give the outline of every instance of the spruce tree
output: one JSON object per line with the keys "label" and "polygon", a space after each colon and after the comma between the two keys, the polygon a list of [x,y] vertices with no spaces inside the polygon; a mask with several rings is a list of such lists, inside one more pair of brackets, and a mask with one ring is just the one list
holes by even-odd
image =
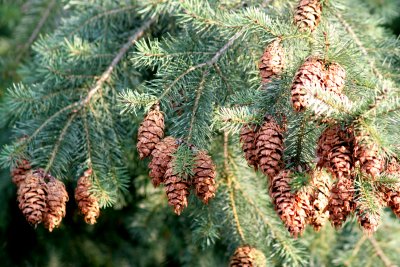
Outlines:
{"label": "spruce tree", "polygon": [[[14,31],[7,53],[0,65],[7,89],[1,104],[1,125],[12,129],[12,139],[3,148],[0,155],[1,165],[11,172],[12,179],[2,187],[13,188],[9,195],[28,222],[37,227],[34,233],[54,244],[64,243],[57,250],[47,243],[39,247],[50,257],[46,259],[34,258],[33,263],[50,264],[51,255],[61,263],[100,266],[126,264],[132,266],[228,266],[393,266],[400,261],[398,254],[400,195],[400,149],[398,128],[400,120],[400,42],[387,26],[398,14],[400,1],[294,0],[270,1],[176,0],[113,1],[109,0],[74,1],[35,0],[31,1],[4,1],[4,10],[16,10],[21,20],[7,26]],[[104,247],[96,247],[95,237],[112,249],[121,249],[114,256],[104,256]],[[95,236],[103,231],[113,238]],[[116,230],[112,219],[116,220],[122,234]],[[63,254],[74,254],[70,259]]]}

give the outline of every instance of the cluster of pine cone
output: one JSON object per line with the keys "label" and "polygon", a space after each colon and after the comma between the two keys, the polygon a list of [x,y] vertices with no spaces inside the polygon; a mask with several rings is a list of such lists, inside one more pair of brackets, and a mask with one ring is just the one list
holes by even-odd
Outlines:
{"label": "cluster of pine cone", "polygon": [[206,151],[199,151],[192,146],[188,146],[195,152],[195,165],[193,169],[193,176],[188,178],[181,177],[174,169],[174,154],[180,145],[187,145],[181,140],[176,140],[172,135],[164,138],[164,116],[157,103],[149,111],[139,127],[138,136],[137,148],[141,159],[151,156],[151,160],[149,164],[151,181],[155,188],[162,184],[164,185],[169,205],[173,207],[176,214],[180,215],[183,210],[188,204],[188,197],[192,186],[194,187],[196,196],[205,204],[215,196],[216,187],[215,186],[215,178],[216,174],[215,167],[211,158]]}
{"label": "cluster of pine cone", "polygon": [[[25,159],[20,161],[18,165],[11,171],[12,181],[18,186],[17,199],[19,203],[19,207],[29,223],[35,226],[43,222],[45,228],[51,232],[61,224],[62,219],[66,214],[66,203],[69,199],[64,183],[42,169],[33,170],[29,162]],[[85,217],[86,222],[92,224],[96,222],[96,219],[99,215],[99,206],[96,199],[89,191],[91,184],[89,178],[91,170],[87,170],[79,180],[75,192],[75,196],[79,209]]]}
{"label": "cluster of pine cone", "polygon": [[[351,213],[355,212],[364,231],[369,234],[377,230],[380,219],[380,215],[365,206],[360,199],[355,183],[357,177],[373,182],[383,173],[400,178],[400,169],[396,159],[386,162],[379,151],[379,147],[370,141],[370,136],[360,130],[356,123],[346,125],[332,120],[322,119],[322,123],[328,125],[319,138],[316,152],[317,166],[313,171],[307,166],[295,167],[291,169],[286,169],[283,159],[285,125],[277,122],[273,116],[267,115],[261,126],[250,124],[243,126],[240,133],[240,139],[246,160],[255,170],[260,169],[269,179],[269,193],[278,214],[291,234],[295,237],[302,234],[307,224],[311,224],[317,232],[328,219],[335,228],[341,227]],[[306,59],[295,74],[291,88],[291,103],[295,112],[301,112],[307,109],[311,104],[323,105],[315,92],[322,92],[329,94],[346,103],[351,103],[343,92],[345,84],[346,72],[344,68],[335,62],[327,62],[322,59],[312,56]],[[279,38],[267,46],[259,62],[259,70],[263,84],[268,84],[282,73],[284,68],[284,52]],[[313,31],[319,23],[322,7],[320,1],[314,0],[301,0],[295,12],[295,23],[302,30],[306,29]],[[388,188],[377,183],[375,196],[379,198],[383,204],[392,208],[396,215],[400,216],[400,188]],[[306,173],[311,177],[309,185],[295,193],[291,187],[291,180],[296,172]],[[319,115],[318,108],[314,110],[315,115]]]}

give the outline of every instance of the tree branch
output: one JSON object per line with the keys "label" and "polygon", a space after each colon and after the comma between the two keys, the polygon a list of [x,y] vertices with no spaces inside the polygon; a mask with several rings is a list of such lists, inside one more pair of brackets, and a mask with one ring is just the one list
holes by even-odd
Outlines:
{"label": "tree branch", "polygon": [[393,264],[390,260],[385,254],[379,244],[373,236],[369,237],[368,238],[378,256],[382,261],[386,267],[397,267],[397,265]]}

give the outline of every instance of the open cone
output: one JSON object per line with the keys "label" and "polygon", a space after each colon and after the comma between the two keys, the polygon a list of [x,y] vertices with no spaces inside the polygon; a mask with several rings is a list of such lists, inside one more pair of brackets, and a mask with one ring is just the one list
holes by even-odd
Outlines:
{"label": "open cone", "polygon": [[322,5],[320,0],[300,0],[296,8],[294,17],[295,23],[298,27],[301,30],[305,30],[307,29],[313,32],[318,25],[320,21],[322,12]]}
{"label": "open cone", "polygon": [[332,225],[336,228],[340,228],[352,211],[353,212],[355,210],[354,193],[355,195],[354,182],[351,178],[341,177],[334,185],[332,188],[327,209],[329,212],[329,219]]}
{"label": "open cone", "polygon": [[61,224],[62,219],[66,213],[66,203],[69,199],[67,191],[66,191],[64,183],[58,180],[50,175],[49,180],[47,184],[47,193],[48,191],[47,197],[46,204],[47,202],[46,212],[44,218],[44,226],[51,232]]}
{"label": "open cone", "polygon": [[28,160],[23,159],[17,163],[16,167],[11,170],[11,173],[12,181],[17,187],[25,180],[26,176],[27,173],[31,170],[31,166]]}
{"label": "open cone", "polygon": [[284,66],[284,51],[281,45],[281,41],[278,39],[269,44],[266,48],[259,62],[259,67],[260,75],[264,84],[271,82],[272,79],[278,77],[282,73]]}
{"label": "open cone", "polygon": [[195,167],[193,171],[194,174],[193,179],[193,183],[195,187],[195,191],[197,196],[203,203],[208,204],[209,200],[215,197],[215,193],[216,189],[215,184],[215,178],[216,174],[215,167],[211,158],[206,151],[200,151],[196,156],[195,162]]}
{"label": "open cone", "polygon": [[78,179],[77,187],[75,189],[75,199],[78,205],[79,210],[84,215],[85,223],[92,224],[96,223],[96,220],[100,214],[99,204],[96,198],[90,191],[92,184],[90,178],[93,170],[89,169]]}
{"label": "open cone", "polygon": [[175,214],[180,215],[183,210],[187,207],[188,203],[188,198],[190,191],[190,183],[176,174],[173,169],[173,163],[171,160],[168,164],[166,173],[165,174],[165,179],[164,183],[169,205],[173,207]]}
{"label": "open cone", "polygon": [[242,128],[240,132],[240,141],[242,145],[242,149],[244,153],[247,163],[251,166],[257,171],[258,167],[257,151],[256,146],[257,126],[255,125],[245,124]]}
{"label": "open cone", "polygon": [[262,267],[266,266],[266,259],[264,254],[260,251],[253,247],[246,245],[237,248],[231,258],[229,266],[232,267]]}

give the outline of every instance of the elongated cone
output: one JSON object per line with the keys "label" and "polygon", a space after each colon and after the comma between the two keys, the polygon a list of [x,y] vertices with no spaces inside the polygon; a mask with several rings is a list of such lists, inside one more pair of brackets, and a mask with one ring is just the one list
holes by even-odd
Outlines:
{"label": "elongated cone", "polygon": [[305,30],[307,29],[313,32],[318,25],[320,21],[322,12],[322,6],[320,1],[318,0],[300,0],[295,11],[294,19],[296,24],[300,30]]}
{"label": "elongated cone", "polygon": [[290,186],[290,178],[291,172],[288,170],[281,170],[277,176],[272,177],[270,184],[270,195],[273,201],[274,206],[277,213],[281,219],[284,223],[290,234],[296,238],[303,233],[306,226],[306,221],[309,210],[309,201],[306,195],[302,194],[292,194]]}
{"label": "elongated cone", "polygon": [[349,177],[353,166],[352,157],[352,136],[348,131],[341,128],[340,125],[333,125],[324,130],[320,137],[318,141],[317,153],[318,161],[317,166],[321,167],[325,167],[329,171],[337,178],[345,177]]}
{"label": "elongated cone", "polygon": [[51,232],[61,224],[62,219],[66,213],[66,203],[69,199],[67,191],[66,191],[64,183],[58,180],[51,175],[47,184],[48,193],[47,198],[46,204],[47,202],[46,212],[44,216],[44,226]]}
{"label": "elongated cone", "polygon": [[355,165],[360,167],[361,171],[369,175],[374,179],[381,174],[384,168],[384,161],[383,157],[379,153],[378,145],[374,143],[368,144],[362,141],[362,136],[360,135],[355,137],[354,147],[354,151]]}
{"label": "elongated cone", "polygon": [[195,191],[198,198],[203,201],[207,205],[209,200],[215,197],[215,193],[216,189],[215,184],[215,178],[216,174],[215,167],[211,158],[206,151],[200,151],[196,156],[196,163],[195,167],[193,171],[194,174],[193,179],[193,183],[195,187]]}
{"label": "elongated cone", "polygon": [[149,175],[152,179],[152,183],[156,188],[159,184],[164,182],[164,176],[167,169],[167,164],[172,160],[172,154],[177,150],[178,146],[176,139],[170,136],[165,138],[156,145],[152,153],[152,159],[149,165],[150,171]]}
{"label": "elongated cone", "polygon": [[77,187],[75,189],[75,199],[78,205],[79,211],[84,215],[85,223],[92,224],[96,223],[96,220],[100,214],[100,210],[98,202],[96,198],[90,191],[92,184],[90,178],[93,170],[89,169],[78,179]]}
{"label": "elongated cone", "polygon": [[138,137],[137,150],[138,148],[140,158],[142,159],[149,156],[155,147],[158,142],[163,138],[164,134],[164,116],[160,110],[159,105],[155,105],[146,116],[140,126],[138,132]]}
{"label": "elongated cone", "polygon": [[[383,204],[391,208],[393,212],[396,216],[400,218],[400,186],[396,185],[390,188],[382,185],[378,187],[379,193],[379,195],[382,200]],[[397,179],[400,180],[400,165],[397,159],[393,158],[387,163],[387,164],[385,172],[387,175]]]}
{"label": "elongated cone", "polygon": [[356,211],[357,218],[360,225],[361,226],[364,233],[370,236],[377,230],[380,224],[381,220],[381,215],[378,213],[372,213],[370,212],[366,209],[360,206],[359,208],[358,203],[356,203],[357,208]]}
{"label": "elongated cone", "polygon": [[326,209],[328,205],[330,193],[332,186],[332,182],[329,175],[324,170],[318,169],[313,172],[312,177],[311,186],[313,187],[313,191],[311,201],[311,206],[312,206],[309,223],[313,226],[314,230],[319,231],[325,224],[329,217],[329,213]]}
{"label": "elongated cone", "polygon": [[282,73],[284,66],[284,51],[281,45],[281,41],[278,39],[269,44],[266,48],[259,62],[259,67],[260,75],[264,84],[271,82],[272,78],[276,78]]}
{"label": "elongated cone", "polygon": [[229,266],[232,267],[262,267],[267,266],[266,263],[266,259],[264,254],[260,251],[255,248],[245,245],[237,248],[231,258]]}
{"label": "elongated cone", "polygon": [[331,63],[333,64],[330,64],[325,72],[326,73],[325,80],[325,90],[326,90],[333,93],[337,95],[341,95],[344,87],[345,85],[346,72],[343,67],[336,63]]}
{"label": "elongated cone", "polygon": [[31,166],[28,160],[23,159],[19,162],[18,162],[17,166],[11,170],[11,175],[13,183],[16,184],[17,187],[24,181],[27,173],[31,170]]}
{"label": "elongated cone", "polygon": [[46,211],[46,204],[47,186],[41,171],[31,171],[26,174],[25,181],[21,183],[18,189],[17,196],[19,204],[19,207],[29,223],[35,226],[43,221],[43,218]]}
{"label": "elongated cone", "polygon": [[259,166],[262,172],[267,176],[271,178],[279,173],[283,166],[283,152],[284,148],[283,139],[283,129],[280,127],[272,116],[268,116],[258,132],[256,140],[257,157],[259,162]]}
{"label": "elongated cone", "polygon": [[242,127],[240,134],[240,141],[242,145],[242,149],[244,153],[245,157],[246,160],[249,165],[254,167],[254,168],[257,172],[258,166],[257,154],[256,143],[256,138],[257,134],[256,125],[251,125],[247,124]]}
{"label": "elongated cone", "polygon": [[169,205],[174,207],[174,212],[179,216],[185,207],[186,208],[188,204],[188,198],[190,191],[190,182],[183,179],[174,173],[173,167],[173,163],[171,160],[168,164],[166,173],[165,174],[165,179],[164,183]]}
{"label": "elongated cone", "polygon": [[297,112],[304,111],[308,104],[308,98],[310,97],[310,93],[313,89],[324,90],[325,84],[324,86],[325,76],[324,65],[322,61],[313,57],[308,57],[296,73],[292,84],[291,91],[291,98],[293,109]]}
{"label": "elongated cone", "polygon": [[329,202],[327,209],[329,212],[329,218],[333,227],[340,228],[347,218],[349,214],[355,210],[354,193],[355,189],[354,188],[354,181],[351,179],[345,177],[341,177],[334,185],[331,191]]}

